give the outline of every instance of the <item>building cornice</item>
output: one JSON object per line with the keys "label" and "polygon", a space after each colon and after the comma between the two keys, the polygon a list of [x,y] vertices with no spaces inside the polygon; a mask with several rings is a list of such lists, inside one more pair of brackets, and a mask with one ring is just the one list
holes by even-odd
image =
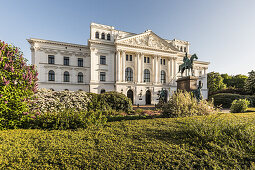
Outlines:
{"label": "building cornice", "polygon": [[49,40],[39,39],[33,38],[29,38],[31,39],[27,39],[27,40],[31,45],[36,42],[40,43],[51,44],[65,46],[80,48],[88,48],[88,46],[84,45],[70,43],[55,41]]}

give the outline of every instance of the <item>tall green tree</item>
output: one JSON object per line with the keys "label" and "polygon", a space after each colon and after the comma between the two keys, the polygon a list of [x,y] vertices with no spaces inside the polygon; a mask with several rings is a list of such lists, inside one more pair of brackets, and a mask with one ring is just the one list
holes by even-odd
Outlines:
{"label": "tall green tree", "polygon": [[245,91],[251,94],[255,94],[255,72],[253,69],[252,71],[248,73],[248,77],[245,82],[245,86],[243,87],[245,87]]}
{"label": "tall green tree", "polygon": [[221,74],[221,76],[223,79],[223,83],[225,83],[228,88],[231,87],[240,89],[244,89],[245,80],[248,78],[246,75],[242,75],[240,74],[233,76],[235,75]]}
{"label": "tall green tree", "polygon": [[221,76],[218,72],[211,72],[207,74],[207,85],[209,90],[209,94],[210,94],[219,90],[221,90],[225,88],[226,88],[226,84],[223,82],[223,78]]}

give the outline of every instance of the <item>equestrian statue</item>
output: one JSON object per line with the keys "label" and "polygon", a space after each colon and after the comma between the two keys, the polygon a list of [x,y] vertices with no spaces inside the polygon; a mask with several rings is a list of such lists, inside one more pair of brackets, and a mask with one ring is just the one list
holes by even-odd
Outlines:
{"label": "equestrian statue", "polygon": [[189,76],[191,71],[192,76],[194,75],[193,72],[193,63],[194,59],[198,59],[197,55],[195,54],[193,54],[190,58],[189,60],[188,56],[186,52],[185,58],[184,56],[183,61],[184,63],[179,66],[179,72],[181,72],[182,77],[184,72],[187,68],[189,74]]}

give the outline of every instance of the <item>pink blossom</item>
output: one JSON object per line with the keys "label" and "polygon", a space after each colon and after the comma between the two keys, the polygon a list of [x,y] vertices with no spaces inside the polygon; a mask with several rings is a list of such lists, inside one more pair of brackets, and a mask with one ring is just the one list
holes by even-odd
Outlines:
{"label": "pink blossom", "polygon": [[13,71],[14,73],[14,69],[12,65],[10,69],[12,73]]}
{"label": "pink blossom", "polygon": [[9,101],[4,101],[5,104],[9,103],[7,102]]}

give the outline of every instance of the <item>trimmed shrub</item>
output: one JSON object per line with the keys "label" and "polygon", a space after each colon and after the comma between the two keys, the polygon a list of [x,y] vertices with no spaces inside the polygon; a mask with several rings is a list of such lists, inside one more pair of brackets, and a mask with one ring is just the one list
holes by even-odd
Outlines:
{"label": "trimmed shrub", "polygon": [[205,100],[201,100],[200,102],[197,102],[196,98],[194,97],[192,93],[191,93],[179,91],[178,92],[172,95],[169,100],[168,103],[164,104],[162,108],[163,113],[163,116],[168,117],[183,117],[188,116],[203,115],[207,115],[217,113],[217,111],[214,107],[212,103],[210,103]]}
{"label": "trimmed shrub", "polygon": [[47,129],[62,129],[60,130],[67,129],[87,128],[93,125],[100,125],[105,124],[107,119],[106,118],[100,111],[74,111],[70,109],[66,109],[66,110],[59,112],[49,112],[35,116],[32,119],[28,120],[28,125],[29,123],[30,128]]}
{"label": "trimmed shrub", "polygon": [[88,104],[88,110],[104,110],[102,111],[110,110],[123,111],[128,112],[132,110],[133,110],[131,100],[126,96],[124,94],[113,91],[112,92],[108,92],[101,94],[88,93],[89,99],[90,97],[90,101]]}
{"label": "trimmed shrub", "polygon": [[36,71],[34,66],[28,66],[25,60],[21,51],[16,47],[5,43],[0,41],[0,129],[13,128],[21,127],[24,120],[26,120],[29,115],[27,113],[29,109],[28,106],[28,102],[31,100],[32,96],[37,89],[37,83],[36,85],[37,77],[38,73]]}
{"label": "trimmed shrub", "polygon": [[240,99],[238,100],[234,100],[231,105],[230,109],[231,113],[243,113],[247,110],[250,103],[247,99]]}
{"label": "trimmed shrub", "polygon": [[213,97],[214,103],[215,106],[220,106],[224,108],[230,108],[232,103],[234,100],[245,99],[249,100],[250,103],[253,108],[255,105],[255,96],[249,95],[229,94],[231,93],[220,93],[222,94],[218,94],[210,96],[210,99],[212,99]]}

